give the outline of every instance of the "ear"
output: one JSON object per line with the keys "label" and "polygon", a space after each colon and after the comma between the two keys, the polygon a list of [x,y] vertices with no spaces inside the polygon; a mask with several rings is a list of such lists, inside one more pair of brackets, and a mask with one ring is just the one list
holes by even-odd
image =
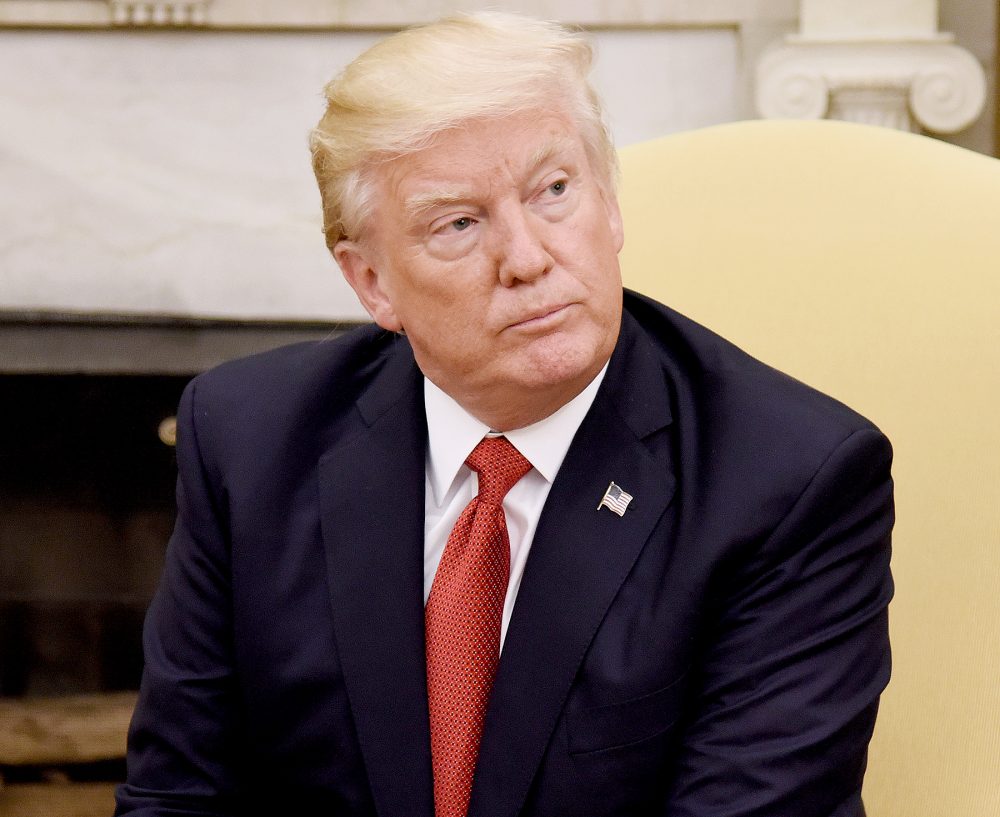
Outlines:
{"label": "ear", "polygon": [[606,192],[602,192],[602,196],[608,219],[610,231],[615,245],[616,252],[620,252],[624,243],[624,234],[623,221],[617,197],[612,193]]}
{"label": "ear", "polygon": [[334,245],[332,252],[346,280],[355,292],[361,303],[372,318],[377,324],[388,331],[397,332],[402,331],[402,325],[386,292],[382,279],[385,274],[372,249],[357,241],[341,240]]}

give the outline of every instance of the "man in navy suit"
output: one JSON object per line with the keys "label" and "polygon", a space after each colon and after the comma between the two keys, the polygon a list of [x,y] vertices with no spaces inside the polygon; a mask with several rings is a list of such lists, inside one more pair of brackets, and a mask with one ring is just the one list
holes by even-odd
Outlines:
{"label": "man in navy suit", "polygon": [[[327,87],[328,109],[312,137],[330,250],[375,323],[336,340],[295,346],[225,365],[192,381],[178,412],[178,521],[145,632],[146,670],[130,736],[128,781],[118,792],[119,815],[325,814],[394,817],[596,817],[603,815],[854,817],[863,813],[860,790],[880,693],[888,680],[889,535],[893,519],[889,445],[875,427],[845,407],[754,360],[709,331],[621,286],[617,257],[624,233],[615,197],[615,155],[587,76],[591,52],[582,37],[551,24],[489,13],[456,18],[394,36],[365,53]],[[511,478],[494,491],[494,472]]]}

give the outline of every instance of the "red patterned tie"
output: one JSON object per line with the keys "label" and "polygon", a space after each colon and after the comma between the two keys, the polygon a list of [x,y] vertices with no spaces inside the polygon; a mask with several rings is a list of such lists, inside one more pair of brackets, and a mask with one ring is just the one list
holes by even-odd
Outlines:
{"label": "red patterned tie", "polygon": [[435,811],[437,817],[466,817],[484,717],[499,658],[501,622],[509,575],[510,548],[502,502],[509,489],[530,470],[531,465],[504,437],[484,438],[465,461],[479,476],[479,493],[464,509],[451,532],[434,579],[425,612],[427,667]]}

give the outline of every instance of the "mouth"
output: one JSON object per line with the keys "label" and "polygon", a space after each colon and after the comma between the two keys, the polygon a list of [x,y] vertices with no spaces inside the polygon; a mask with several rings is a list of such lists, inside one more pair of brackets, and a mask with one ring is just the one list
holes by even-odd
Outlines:
{"label": "mouth", "polygon": [[510,324],[507,329],[513,329],[535,331],[540,331],[548,329],[560,322],[566,315],[573,303],[566,303],[542,308],[530,313],[525,317]]}

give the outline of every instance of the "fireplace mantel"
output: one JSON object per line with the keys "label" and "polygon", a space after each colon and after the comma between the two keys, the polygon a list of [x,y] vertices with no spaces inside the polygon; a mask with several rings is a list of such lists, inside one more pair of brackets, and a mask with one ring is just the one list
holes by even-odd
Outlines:
{"label": "fireplace mantel", "polygon": [[245,321],[169,316],[0,311],[0,374],[99,374],[192,375],[230,359],[291,343],[335,337],[362,322],[274,321]]}

